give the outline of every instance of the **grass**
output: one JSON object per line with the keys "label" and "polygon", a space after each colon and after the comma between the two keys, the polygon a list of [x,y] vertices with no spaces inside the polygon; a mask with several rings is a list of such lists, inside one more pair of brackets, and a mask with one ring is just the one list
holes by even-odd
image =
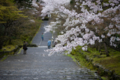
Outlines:
{"label": "grass", "polygon": [[106,77],[100,77],[104,80],[110,80]]}
{"label": "grass", "polygon": [[[110,56],[108,57],[107,58],[105,54],[101,55],[100,54],[97,50],[91,48],[87,49],[91,52],[87,53],[84,54],[88,55],[91,59],[92,58],[94,63],[99,63],[100,64],[107,69],[112,70],[114,70],[116,74],[120,75],[120,67],[119,69],[120,65],[120,52],[119,51],[115,51],[114,49],[109,48],[109,52]],[[96,55],[96,56],[95,57],[95,55]]]}
{"label": "grass", "polygon": [[15,47],[14,45],[6,45],[8,46],[4,46],[2,49],[2,51],[10,51],[16,48]]}
{"label": "grass", "polygon": [[[87,61],[84,56],[85,55],[94,61],[91,62],[98,64],[97,63],[101,65],[107,69],[112,70],[110,71],[114,70],[117,75],[120,75],[120,52],[115,50],[111,48],[109,48],[109,52],[110,56],[108,57],[107,58],[105,54],[101,55],[100,54],[95,48],[88,48],[88,51],[84,51],[80,49],[82,48],[79,46],[74,50],[73,49],[70,55],[69,53],[70,57],[73,57],[71,58],[75,59],[79,62],[81,66],[86,67],[89,69],[93,70],[97,70],[93,67],[92,63]],[[103,77],[102,76],[103,80],[108,80],[108,78],[104,76]],[[84,54],[81,54],[82,53]]]}
{"label": "grass", "polygon": [[7,59],[8,55],[6,56],[4,56],[0,61],[5,61],[3,60]]}
{"label": "grass", "polygon": [[75,57],[70,54],[68,54],[66,55],[72,58],[74,62],[76,62]]}
{"label": "grass", "polygon": [[72,50],[71,54],[69,54],[71,58],[72,56],[72,59],[76,59],[74,61],[76,60],[80,63],[81,67],[86,67],[93,70],[94,68],[90,62],[86,61],[86,60],[82,54],[80,54],[79,50],[81,47],[80,46],[75,49],[77,50]]}

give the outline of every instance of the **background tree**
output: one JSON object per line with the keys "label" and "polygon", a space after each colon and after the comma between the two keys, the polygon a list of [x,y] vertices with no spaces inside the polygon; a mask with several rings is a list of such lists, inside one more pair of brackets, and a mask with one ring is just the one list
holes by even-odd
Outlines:
{"label": "background tree", "polygon": [[[21,17],[27,17],[25,16],[21,13],[22,12],[18,10],[16,6],[15,6],[11,0],[10,1],[8,0],[1,0],[0,3],[0,24],[2,28],[1,32],[4,34],[1,36],[2,41],[1,39],[0,43],[1,45],[0,44],[0,48],[2,48],[4,42],[2,42],[8,40],[8,38],[10,38],[12,35],[11,29],[12,31],[13,27],[14,23],[15,25],[15,21]],[[9,43],[10,41],[11,43],[11,39],[9,39]]]}
{"label": "background tree", "polygon": [[34,0],[14,0],[14,1],[20,10],[20,8],[31,8],[32,6],[32,1]]}

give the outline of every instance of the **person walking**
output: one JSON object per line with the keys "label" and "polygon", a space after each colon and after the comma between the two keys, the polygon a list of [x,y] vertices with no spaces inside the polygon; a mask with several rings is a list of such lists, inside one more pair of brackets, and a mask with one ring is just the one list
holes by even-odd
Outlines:
{"label": "person walking", "polygon": [[26,54],[27,48],[27,42],[24,41],[23,46],[23,50],[24,50],[23,54]]}
{"label": "person walking", "polygon": [[42,42],[44,39],[44,37],[43,32],[41,36]]}
{"label": "person walking", "polygon": [[48,40],[48,49],[52,48],[51,47],[51,40]]}

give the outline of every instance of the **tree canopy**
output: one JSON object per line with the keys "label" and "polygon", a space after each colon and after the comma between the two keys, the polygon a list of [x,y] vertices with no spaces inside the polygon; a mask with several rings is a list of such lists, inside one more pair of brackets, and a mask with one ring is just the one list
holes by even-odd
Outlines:
{"label": "tree canopy", "polygon": [[26,17],[22,14],[20,13],[23,11],[18,10],[16,6],[14,6],[12,2],[8,0],[1,0],[0,3],[0,23],[7,23],[8,20],[12,20],[12,21],[16,20],[21,17]]}
{"label": "tree canopy", "polygon": [[18,8],[29,7],[33,6],[32,5],[32,1],[34,0],[15,0],[13,1],[17,4]]}

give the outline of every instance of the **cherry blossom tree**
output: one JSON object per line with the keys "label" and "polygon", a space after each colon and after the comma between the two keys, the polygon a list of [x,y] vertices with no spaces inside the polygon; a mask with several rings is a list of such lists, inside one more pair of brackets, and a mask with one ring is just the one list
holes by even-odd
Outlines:
{"label": "cherry blossom tree", "polygon": [[54,54],[55,52],[68,51],[69,54],[74,48],[75,50],[76,46],[82,46],[83,51],[87,51],[88,46],[91,45],[98,45],[103,44],[105,48],[106,54],[106,56],[109,56],[107,48],[107,46],[112,46],[115,48],[119,48],[120,42],[120,0],[80,0],[43,0],[44,2],[44,6],[42,11],[42,15],[43,17],[49,14],[52,15],[57,15],[51,18],[53,18],[49,26],[46,27],[46,30],[49,31],[53,31],[55,33],[57,29],[59,29],[61,26],[62,28],[59,32],[59,34],[55,41],[57,43],[54,48],[48,50],[46,51],[50,51],[50,55]]}

